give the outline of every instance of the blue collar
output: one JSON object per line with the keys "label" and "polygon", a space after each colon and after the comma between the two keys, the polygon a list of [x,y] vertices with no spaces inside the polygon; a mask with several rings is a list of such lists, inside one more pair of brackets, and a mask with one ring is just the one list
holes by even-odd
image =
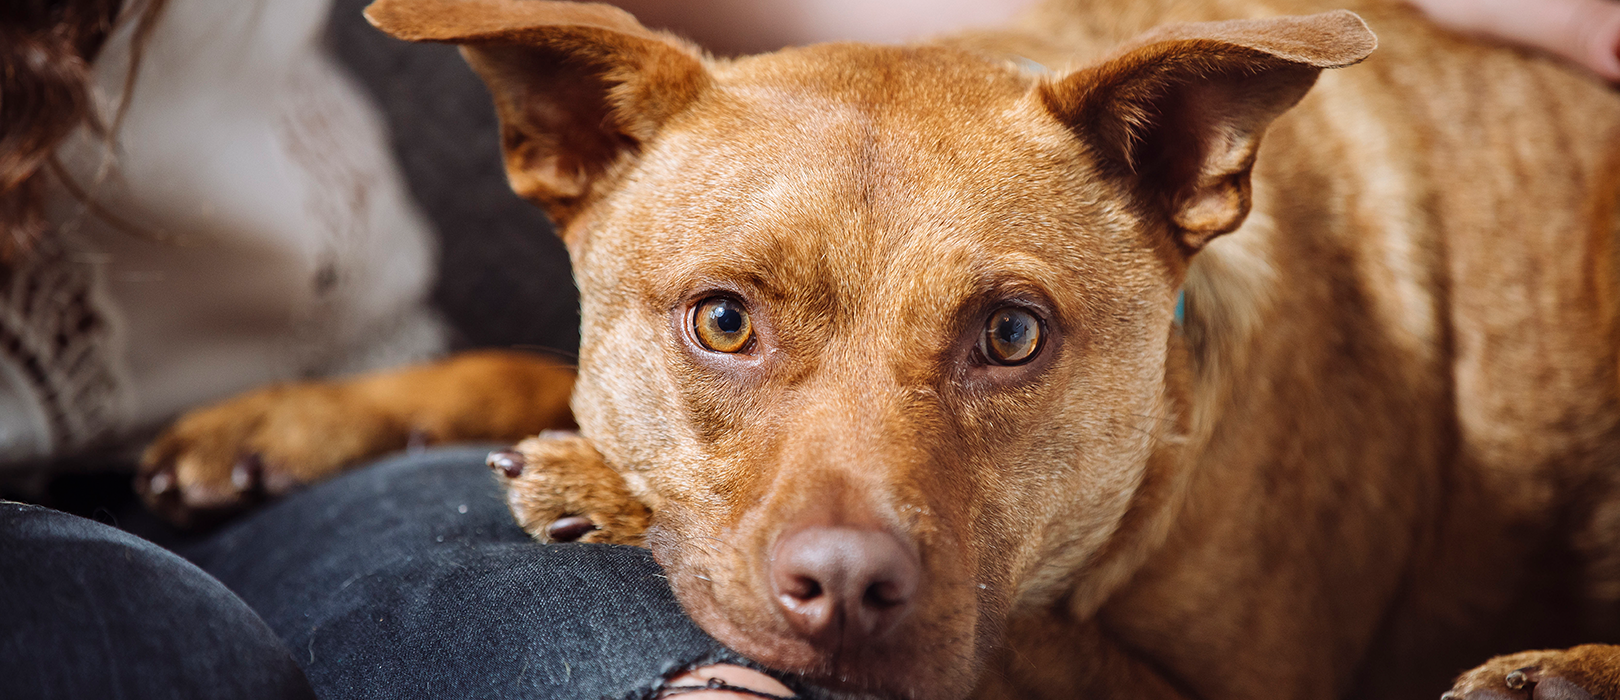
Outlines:
{"label": "blue collar", "polygon": [[1178,293],[1174,314],[1174,322],[1177,327],[1185,327],[1186,313],[1185,308],[1186,304],[1185,291],[1181,289]]}

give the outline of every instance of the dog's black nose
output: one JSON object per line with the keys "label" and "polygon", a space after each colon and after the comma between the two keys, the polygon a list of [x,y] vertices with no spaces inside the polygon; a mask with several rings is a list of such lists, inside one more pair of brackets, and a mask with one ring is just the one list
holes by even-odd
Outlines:
{"label": "dog's black nose", "polygon": [[774,593],[789,622],[814,644],[851,647],[879,639],[892,630],[909,611],[921,578],[920,566],[911,551],[895,536],[886,532],[845,527],[809,527],[784,537],[777,545],[769,572]]}

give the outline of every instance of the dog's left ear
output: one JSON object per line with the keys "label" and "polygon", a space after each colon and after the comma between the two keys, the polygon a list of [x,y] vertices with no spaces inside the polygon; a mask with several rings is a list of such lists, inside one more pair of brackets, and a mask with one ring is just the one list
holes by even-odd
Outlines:
{"label": "dog's left ear", "polygon": [[1037,95],[1052,114],[1065,123],[1089,146],[1106,171],[1123,178],[1146,210],[1163,213],[1182,246],[1196,252],[1214,237],[1238,228],[1251,207],[1249,176],[1261,138],[1270,123],[1304,96],[1322,69],[1342,67],[1362,61],[1376,46],[1376,38],[1358,16],[1345,10],[1309,16],[1172,25],[1155,30],[1127,44],[1112,58],[1039,86]]}

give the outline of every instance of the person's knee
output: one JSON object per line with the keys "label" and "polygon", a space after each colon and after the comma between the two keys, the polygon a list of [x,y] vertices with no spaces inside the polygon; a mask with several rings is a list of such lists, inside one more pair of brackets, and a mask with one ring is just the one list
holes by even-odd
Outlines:
{"label": "person's knee", "polygon": [[0,621],[0,678],[6,678],[5,687],[19,697],[174,697],[311,698],[314,694],[287,650],[257,615],[215,579],[171,553],[141,539],[93,521],[34,506],[0,502],[0,610],[9,611]]}

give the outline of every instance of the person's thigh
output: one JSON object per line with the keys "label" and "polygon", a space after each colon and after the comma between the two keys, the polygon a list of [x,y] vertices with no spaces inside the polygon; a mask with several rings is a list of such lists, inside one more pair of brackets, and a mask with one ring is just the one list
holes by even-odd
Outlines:
{"label": "person's thigh", "polygon": [[135,536],[86,519],[35,506],[0,501],[0,697],[48,699],[109,698],[202,698],[285,699],[314,697],[306,681],[282,644],[250,608],[214,579],[181,558]]}
{"label": "person's thigh", "polygon": [[746,663],[704,634],[682,613],[658,567],[645,549],[601,545],[540,545],[515,526],[483,461],[487,449],[450,448],[384,461],[309,489],[249,517],[186,553],[250,603],[285,641],[320,696],[329,700],[356,698],[613,698],[650,696],[663,679],[683,669],[718,661]]}

